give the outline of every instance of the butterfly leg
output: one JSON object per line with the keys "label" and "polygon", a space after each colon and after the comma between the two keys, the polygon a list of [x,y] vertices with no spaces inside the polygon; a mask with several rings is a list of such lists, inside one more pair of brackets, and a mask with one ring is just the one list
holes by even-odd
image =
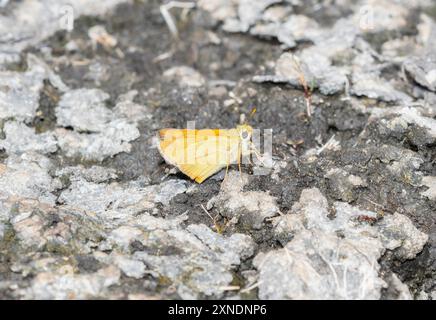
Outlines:
{"label": "butterfly leg", "polygon": [[221,184],[221,188],[225,182],[227,178],[229,166],[229,164],[231,163],[227,162],[225,173],[225,175]]}
{"label": "butterfly leg", "polygon": [[241,167],[242,157],[242,152],[241,145],[239,145],[238,148],[238,167],[240,175],[241,183],[242,181],[242,171]]}
{"label": "butterfly leg", "polygon": [[222,187],[226,180],[227,179],[228,171],[230,163],[230,160],[227,156],[227,162],[226,166],[225,175],[221,184],[221,188]]}
{"label": "butterfly leg", "polygon": [[247,157],[247,159],[250,165],[253,166],[254,166],[254,164],[252,160],[251,161],[251,157]]}
{"label": "butterfly leg", "polygon": [[[225,182],[227,178],[228,174],[229,167],[231,163],[231,158],[230,160],[231,153],[229,152],[227,152],[226,159],[226,166],[225,175],[223,180],[221,184],[221,188]],[[230,141],[228,140],[226,141],[227,151],[230,151]]]}

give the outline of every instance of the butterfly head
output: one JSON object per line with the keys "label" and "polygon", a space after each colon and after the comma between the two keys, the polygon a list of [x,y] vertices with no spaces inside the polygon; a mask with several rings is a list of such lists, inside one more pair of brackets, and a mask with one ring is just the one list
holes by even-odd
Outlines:
{"label": "butterfly head", "polygon": [[241,151],[243,155],[249,155],[250,153],[249,149],[250,151],[251,140],[253,132],[253,128],[250,125],[245,124],[239,125],[236,128],[240,138],[240,141]]}
{"label": "butterfly head", "polygon": [[253,133],[253,129],[250,125],[244,124],[240,125],[238,125],[237,128],[238,133],[242,141],[250,141]]}

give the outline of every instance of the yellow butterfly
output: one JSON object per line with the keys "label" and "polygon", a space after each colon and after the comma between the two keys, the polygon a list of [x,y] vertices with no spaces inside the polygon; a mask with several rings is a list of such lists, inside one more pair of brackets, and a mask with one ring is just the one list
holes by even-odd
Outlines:
{"label": "yellow butterfly", "polygon": [[242,156],[246,156],[255,151],[251,138],[253,133],[253,128],[246,124],[244,124],[232,129],[163,129],[159,131],[158,138],[159,138],[158,147],[160,153],[166,162],[175,166],[182,172],[200,184],[206,179],[225,167],[227,173],[229,165],[237,163],[241,171],[241,166]]}

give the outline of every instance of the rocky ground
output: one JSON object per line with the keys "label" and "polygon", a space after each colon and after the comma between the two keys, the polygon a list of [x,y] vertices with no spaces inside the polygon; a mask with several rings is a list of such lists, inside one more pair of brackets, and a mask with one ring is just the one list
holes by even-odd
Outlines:
{"label": "rocky ground", "polygon": [[[201,0],[170,9],[169,1],[2,0],[0,10],[0,299],[389,299],[436,299],[436,6],[432,0],[363,1],[293,0]],[[266,175],[255,175],[251,166],[244,166],[242,180],[236,168],[232,168],[223,184],[223,171],[198,185],[165,163],[156,149],[155,134],[162,127],[186,127],[186,121],[195,120],[197,128],[232,128],[256,106],[257,112],[249,121],[254,128],[273,129],[272,168]],[[74,28],[66,30],[70,11],[75,15]]]}

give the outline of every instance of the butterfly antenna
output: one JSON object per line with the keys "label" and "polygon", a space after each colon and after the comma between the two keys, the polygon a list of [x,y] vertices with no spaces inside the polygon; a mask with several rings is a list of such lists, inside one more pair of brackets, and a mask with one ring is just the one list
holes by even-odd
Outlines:
{"label": "butterfly antenna", "polygon": [[257,109],[254,107],[253,107],[248,117],[248,119],[245,116],[243,119],[242,124],[246,125],[248,124],[248,120],[251,119],[254,115],[255,114]]}

